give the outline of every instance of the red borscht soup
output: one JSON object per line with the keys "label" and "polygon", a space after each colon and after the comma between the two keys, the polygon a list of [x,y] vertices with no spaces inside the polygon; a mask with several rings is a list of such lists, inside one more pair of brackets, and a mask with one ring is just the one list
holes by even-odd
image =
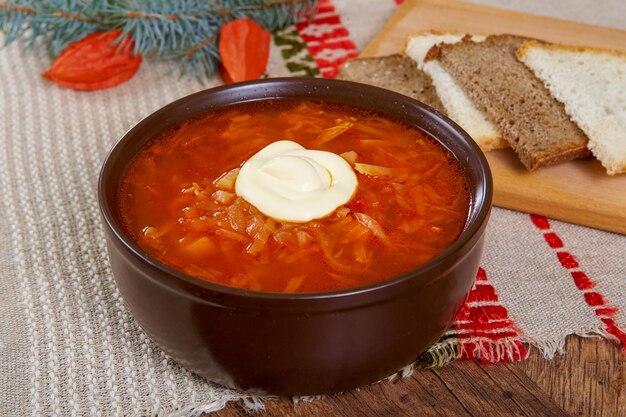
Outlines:
{"label": "red borscht soup", "polygon": [[[132,160],[123,175],[117,199],[119,214],[127,233],[143,250],[164,263],[195,277],[218,284],[258,291],[277,292],[313,292],[338,290],[377,282],[418,267],[443,251],[457,239],[464,227],[470,204],[466,178],[459,164],[445,148],[420,130],[377,113],[350,106],[323,102],[287,100],[236,105],[191,119],[153,139]],[[342,157],[354,170],[358,185],[351,199],[323,217],[303,222],[287,222],[264,214],[235,191],[240,167],[261,149],[279,140],[293,141],[307,149],[331,152]]]}

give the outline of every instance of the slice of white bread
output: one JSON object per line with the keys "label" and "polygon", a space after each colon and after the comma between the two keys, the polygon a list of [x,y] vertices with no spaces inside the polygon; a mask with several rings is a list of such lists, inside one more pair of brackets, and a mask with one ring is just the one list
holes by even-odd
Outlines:
{"label": "slice of white bread", "polygon": [[609,176],[626,172],[626,53],[608,50],[550,44],[534,41],[527,41],[521,45],[516,54],[518,58],[532,70],[537,77],[543,81],[545,85],[556,99],[563,103],[567,113],[589,137],[588,147],[606,169]]}
{"label": "slice of white bread", "polygon": [[486,36],[478,35],[471,36],[460,33],[442,33],[431,31],[416,33],[409,37],[405,49],[405,54],[415,61],[418,67],[429,75],[448,116],[459,124],[476,142],[483,151],[500,148],[508,147],[508,143],[503,138],[494,124],[488,120],[487,116],[477,108],[473,102],[444,68],[435,60],[424,62],[429,51],[432,47],[443,43],[452,44],[467,38],[477,42],[483,41]]}

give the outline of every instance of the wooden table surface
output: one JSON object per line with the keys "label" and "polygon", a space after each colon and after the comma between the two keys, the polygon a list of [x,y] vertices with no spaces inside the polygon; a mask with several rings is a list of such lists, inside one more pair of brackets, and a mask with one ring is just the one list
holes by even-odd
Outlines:
{"label": "wooden table surface", "polygon": [[510,364],[484,365],[469,360],[458,360],[443,368],[415,371],[411,377],[394,382],[377,383],[348,392],[331,396],[309,403],[294,405],[290,399],[265,401],[266,412],[253,412],[246,410],[241,403],[230,403],[225,409],[210,415],[222,417],[261,416],[301,416],[305,417],[356,416],[581,416],[615,417],[626,416],[626,358],[615,344],[606,341],[569,337],[566,348],[567,354],[558,356],[551,360],[544,359],[534,348],[528,360]]}

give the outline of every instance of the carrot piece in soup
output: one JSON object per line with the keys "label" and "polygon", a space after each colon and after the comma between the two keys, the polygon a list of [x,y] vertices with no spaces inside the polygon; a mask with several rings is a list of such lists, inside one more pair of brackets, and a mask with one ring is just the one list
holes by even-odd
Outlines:
{"label": "carrot piece in soup", "polygon": [[216,245],[210,238],[206,237],[201,237],[183,248],[186,253],[196,258],[214,255],[218,250]]}
{"label": "carrot piece in soup", "polygon": [[318,144],[323,144],[337,137],[342,134],[348,130],[353,126],[353,122],[343,122],[339,124],[330,128],[326,129],[319,135],[318,140]]}
{"label": "carrot piece in soup", "polygon": [[283,292],[287,293],[291,293],[296,291],[302,284],[304,281],[304,276],[295,276],[297,277],[292,277],[288,282],[283,291]]}
{"label": "carrot piece in soup", "polygon": [[341,153],[340,156],[346,160],[349,164],[354,165],[358,159],[358,155],[356,152],[352,151],[348,151],[348,152]]}

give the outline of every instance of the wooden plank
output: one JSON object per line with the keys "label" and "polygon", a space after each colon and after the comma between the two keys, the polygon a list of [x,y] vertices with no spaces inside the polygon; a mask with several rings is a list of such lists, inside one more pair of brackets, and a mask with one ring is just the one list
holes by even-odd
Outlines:
{"label": "wooden plank", "polygon": [[617,345],[596,339],[586,339],[578,337],[569,337],[566,346],[567,354],[558,356],[551,360],[544,359],[537,351],[533,351],[528,360],[510,366],[514,366],[521,370],[555,401],[571,414],[590,417],[617,416],[626,415],[626,355],[620,354]]}
{"label": "wooden plank", "polygon": [[[315,402],[295,404],[289,399],[284,398],[265,402],[268,414],[274,416],[343,416],[347,417],[392,415],[403,416],[498,416],[511,415],[543,417],[547,415],[555,417],[570,415],[560,407],[540,388],[522,372],[518,369],[501,366],[483,366],[471,361],[459,361],[441,369],[417,371],[409,378],[392,383],[388,382],[377,383],[344,393],[328,396]],[[247,416],[252,415],[240,404],[231,404],[216,414],[221,417]]]}
{"label": "wooden plank", "polygon": [[[574,161],[530,173],[519,163],[511,149],[486,153],[494,178],[494,205],[544,215],[548,217],[620,233],[626,233],[626,174],[609,177],[599,163],[592,159]],[[408,34],[423,30],[454,31],[476,33],[510,33],[539,38],[555,42],[604,47],[626,50],[626,31],[595,26],[447,0],[407,0],[388,21],[379,33],[363,51],[362,56],[380,56],[402,51]]]}
{"label": "wooden plank", "polygon": [[539,38],[553,42],[570,43],[586,46],[609,48],[626,51],[626,31],[558,19],[539,16],[508,10],[450,0],[406,0],[386,23],[378,34],[362,51],[361,56],[379,56],[403,51],[407,35],[423,30],[458,31],[462,32],[487,34],[492,33],[506,33]]}
{"label": "wooden plank", "polygon": [[626,233],[626,173],[620,177],[609,177],[598,161],[594,159],[579,160],[544,168],[534,172],[528,172],[511,149],[487,152],[486,154],[494,179],[494,205],[530,213],[541,214],[548,217],[619,233]]}
{"label": "wooden plank", "polygon": [[222,410],[210,416],[235,417],[263,415],[315,417],[328,416],[373,416],[386,415],[409,416],[497,416],[501,415],[540,416],[565,416],[570,415],[599,416],[618,416],[626,407],[626,359],[614,344],[599,340],[570,337],[566,346],[567,354],[551,359],[544,359],[537,350],[533,350],[528,360],[509,364],[485,365],[470,361],[460,360],[440,369],[415,371],[411,377],[394,382],[384,382],[363,387],[357,390],[331,396],[309,403],[294,405],[290,399],[284,398],[265,402],[267,413],[256,413],[248,411],[239,403],[230,403]]}

